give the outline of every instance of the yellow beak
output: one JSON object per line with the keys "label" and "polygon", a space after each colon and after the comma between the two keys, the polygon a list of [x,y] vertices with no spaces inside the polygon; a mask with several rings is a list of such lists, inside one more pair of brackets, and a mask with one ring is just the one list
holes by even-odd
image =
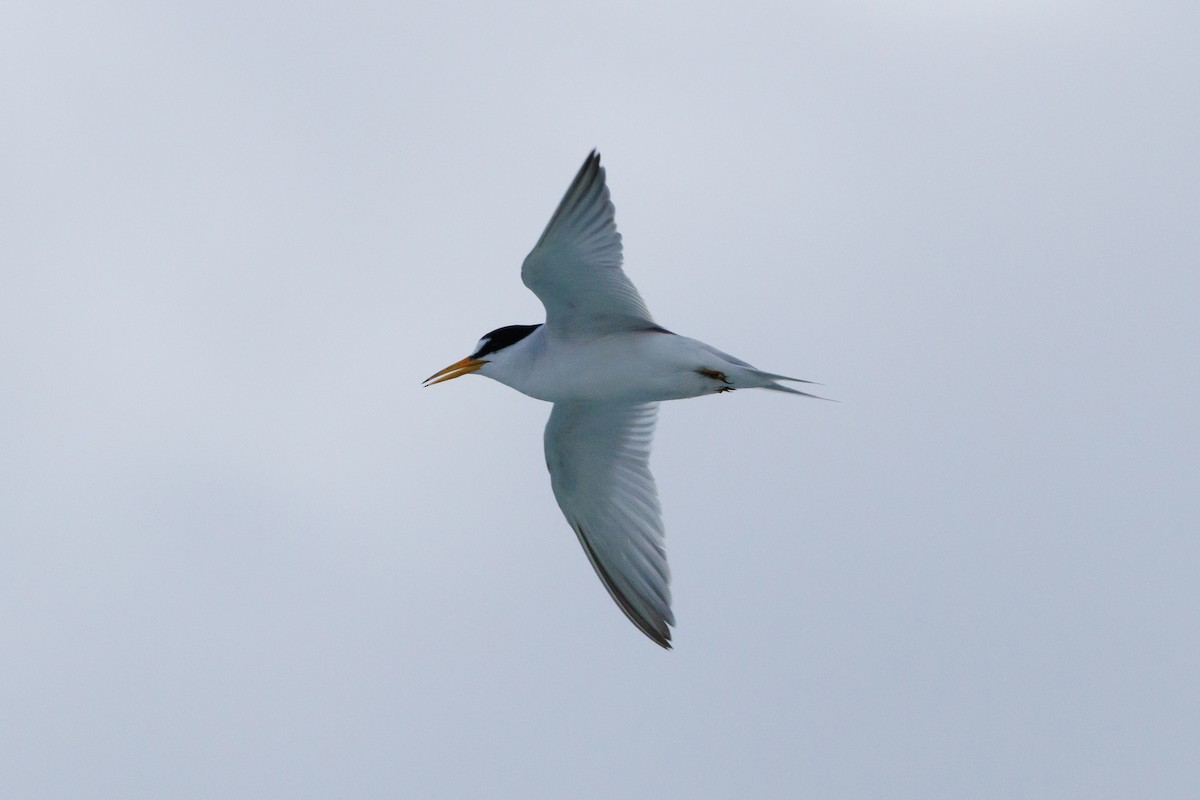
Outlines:
{"label": "yellow beak", "polygon": [[479,370],[488,361],[467,357],[439,371],[426,380],[423,384],[427,387],[465,375]]}

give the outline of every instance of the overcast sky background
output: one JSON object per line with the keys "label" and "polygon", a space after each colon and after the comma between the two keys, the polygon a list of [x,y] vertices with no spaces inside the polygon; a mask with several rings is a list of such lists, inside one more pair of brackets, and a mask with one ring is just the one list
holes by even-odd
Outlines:
{"label": "overcast sky background", "polygon": [[[9,0],[0,14],[0,789],[5,798],[522,797],[1107,798],[1200,796],[1200,368],[1200,15],[1195,4],[1050,2],[610,3],[64,3]],[[519,281],[519,265],[589,149],[603,152],[631,275],[660,323],[771,370],[821,381],[834,404],[750,391],[665,405],[653,459],[665,513],[678,626],[674,652],[661,651],[631,626],[603,590],[553,501],[541,448],[548,406],[481,378],[423,390],[419,383],[499,325],[541,321],[541,306]]]}

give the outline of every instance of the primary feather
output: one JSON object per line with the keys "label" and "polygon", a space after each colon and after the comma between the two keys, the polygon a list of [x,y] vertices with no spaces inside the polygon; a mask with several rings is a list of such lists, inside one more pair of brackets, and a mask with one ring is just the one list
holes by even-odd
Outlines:
{"label": "primary feather", "polygon": [[655,326],[650,313],[637,290],[622,269],[622,240],[615,223],[615,212],[597,152],[592,151],[577,174],[536,245],[523,262],[522,279],[525,285],[538,296],[546,310],[548,335],[564,338],[580,337],[623,330],[637,330]]}

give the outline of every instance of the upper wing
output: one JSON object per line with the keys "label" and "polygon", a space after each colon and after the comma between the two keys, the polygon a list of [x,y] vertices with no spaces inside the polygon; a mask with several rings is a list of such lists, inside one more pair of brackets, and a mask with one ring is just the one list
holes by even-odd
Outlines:
{"label": "upper wing", "polygon": [[655,483],[648,464],[658,404],[582,403],[555,403],[545,431],[545,452],[555,497],[605,587],[630,620],[652,640],[669,650],[671,634],[668,626],[675,623],[670,607],[669,573],[664,546],[664,533]]}
{"label": "upper wing", "polygon": [[565,338],[656,327],[640,295],[622,269],[622,243],[614,218],[614,210],[597,151],[592,151],[580,169],[536,245],[523,262],[522,280],[542,301],[547,313],[546,329],[549,334]]}

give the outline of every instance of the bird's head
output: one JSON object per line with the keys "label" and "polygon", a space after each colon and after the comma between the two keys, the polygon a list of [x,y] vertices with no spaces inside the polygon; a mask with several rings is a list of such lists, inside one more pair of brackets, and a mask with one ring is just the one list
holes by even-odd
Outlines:
{"label": "bird's head", "polygon": [[502,367],[506,359],[513,354],[512,346],[523,340],[542,325],[512,325],[496,329],[484,335],[477,344],[471,355],[444,368],[428,378],[424,383],[426,387],[475,372],[480,372],[485,376],[489,375],[489,369],[485,369],[486,365],[493,364],[497,367]]}

